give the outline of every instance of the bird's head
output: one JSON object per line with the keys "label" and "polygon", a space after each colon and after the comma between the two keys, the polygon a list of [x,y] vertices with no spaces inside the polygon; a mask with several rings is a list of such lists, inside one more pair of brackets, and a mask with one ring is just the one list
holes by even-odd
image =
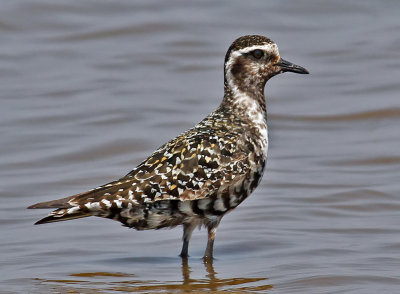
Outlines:
{"label": "bird's head", "polygon": [[304,68],[287,61],[280,57],[277,45],[267,37],[255,35],[246,35],[235,40],[229,48],[226,54],[224,67],[225,81],[225,87],[228,87],[232,91],[238,90],[244,92],[263,91],[265,84],[271,77],[284,72],[292,72],[302,74],[310,73]]}

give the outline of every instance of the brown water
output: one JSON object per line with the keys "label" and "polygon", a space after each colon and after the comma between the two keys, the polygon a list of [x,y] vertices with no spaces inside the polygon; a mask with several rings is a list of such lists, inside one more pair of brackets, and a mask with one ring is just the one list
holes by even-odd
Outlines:
{"label": "brown water", "polygon": [[[396,1],[259,1],[85,1],[18,0],[1,2],[0,14],[0,293],[119,293],[128,292],[151,293],[223,292],[242,293],[400,293],[400,69],[400,3]],[[235,38],[244,34],[265,34],[277,42],[283,57],[307,68],[311,76],[285,74],[270,80],[266,90],[269,113],[270,147],[266,173],[259,189],[237,209],[223,219],[217,234],[214,265],[204,265],[201,259],[206,241],[205,231],[195,232],[190,247],[191,258],[186,264],[178,256],[181,244],[181,229],[141,232],[127,229],[109,220],[93,218],[33,227],[34,222],[46,214],[46,210],[25,210],[28,205],[81,192],[124,175],[162,143],[195,124],[219,104],[223,93],[222,63],[226,49]]]}

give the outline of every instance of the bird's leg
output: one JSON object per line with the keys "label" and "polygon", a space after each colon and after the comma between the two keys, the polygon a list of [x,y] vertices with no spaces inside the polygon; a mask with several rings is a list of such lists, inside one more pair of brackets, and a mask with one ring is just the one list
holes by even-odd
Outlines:
{"label": "bird's leg", "polygon": [[187,257],[183,257],[182,260],[182,267],[183,285],[191,284],[190,283],[190,275],[191,271],[188,263],[188,259]]}
{"label": "bird's leg", "polygon": [[196,226],[192,224],[184,224],[183,227],[184,230],[183,235],[183,244],[182,249],[180,255],[182,257],[188,257],[188,253],[189,241],[191,237],[192,233]]}
{"label": "bird's leg", "polygon": [[213,257],[213,249],[215,236],[217,228],[218,223],[217,225],[209,226],[208,227],[208,240],[206,250],[203,259],[205,262],[210,261],[212,261]]}
{"label": "bird's leg", "polygon": [[212,258],[211,260],[203,260],[203,262],[205,266],[207,273],[206,277],[209,278],[209,283],[212,284],[217,284],[216,275],[217,274],[214,269],[213,262]]}

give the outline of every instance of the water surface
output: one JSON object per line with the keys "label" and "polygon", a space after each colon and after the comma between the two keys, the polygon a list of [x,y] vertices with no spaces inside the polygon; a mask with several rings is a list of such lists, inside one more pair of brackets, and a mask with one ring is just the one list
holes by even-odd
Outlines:
{"label": "water surface", "polygon": [[[400,112],[399,85],[400,69],[400,4],[395,1],[241,1],[204,1],[192,3],[185,1],[25,1],[4,1],[0,14],[0,159],[0,293],[87,293],[156,292],[275,293],[397,293],[400,286],[400,181]],[[191,241],[189,262],[178,258],[181,244],[181,229],[141,232],[127,229],[109,220],[93,218],[33,227],[34,222],[46,214],[46,210],[25,210],[28,205],[81,192],[124,175],[160,145],[192,126],[217,107],[223,95],[223,60],[225,52],[234,39],[243,34],[264,34],[276,41],[284,58],[305,67],[312,73],[308,76],[285,74],[271,79],[266,89],[269,116],[270,146],[267,171],[259,188],[235,211],[224,217],[217,234],[214,263],[204,265],[201,259],[206,243],[206,231],[196,231]]]}

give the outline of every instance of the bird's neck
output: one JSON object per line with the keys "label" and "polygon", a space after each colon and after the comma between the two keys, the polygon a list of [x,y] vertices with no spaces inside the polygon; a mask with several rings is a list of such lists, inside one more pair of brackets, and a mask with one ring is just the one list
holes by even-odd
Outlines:
{"label": "bird's neck", "polygon": [[247,88],[239,87],[232,83],[225,82],[225,92],[223,101],[221,105],[223,109],[229,109],[229,113],[232,114],[235,118],[245,122],[247,130],[250,130],[251,136],[257,140],[253,143],[259,148],[255,148],[266,158],[268,147],[267,115],[265,97],[263,91],[265,83],[259,87],[251,87]]}
{"label": "bird's neck", "polygon": [[225,78],[224,89],[224,98],[221,104],[230,108],[235,114],[239,116],[243,116],[251,120],[255,120],[259,121],[261,120],[266,122],[266,105],[264,93],[264,88],[265,82],[257,84],[257,83],[246,85],[242,83],[235,83],[235,81],[230,81]]}

